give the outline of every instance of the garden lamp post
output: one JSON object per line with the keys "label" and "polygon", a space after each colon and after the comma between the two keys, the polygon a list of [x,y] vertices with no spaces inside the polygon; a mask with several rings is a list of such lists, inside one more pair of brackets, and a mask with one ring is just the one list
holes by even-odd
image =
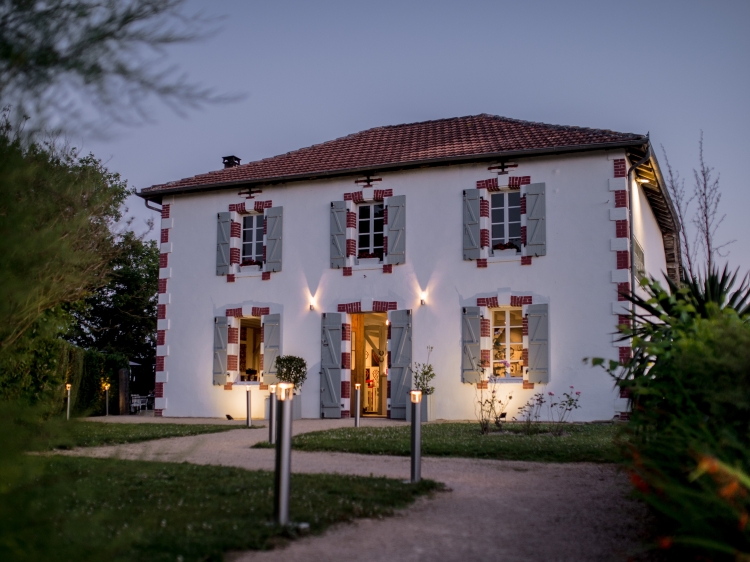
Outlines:
{"label": "garden lamp post", "polygon": [[293,393],[294,385],[290,383],[281,383],[277,385],[279,431],[276,446],[275,481],[274,510],[274,520],[277,525],[284,526],[289,524],[290,477],[291,469],[291,454]]}
{"label": "garden lamp post", "polygon": [[360,427],[361,400],[361,386],[358,382],[355,386],[355,427]]}
{"label": "garden lamp post", "polygon": [[420,481],[421,477],[421,406],[422,392],[418,390],[410,390],[412,423],[411,430],[411,482],[416,483]]}
{"label": "garden lamp post", "polygon": [[67,399],[67,418],[65,419],[69,420],[70,418],[70,406],[71,390],[71,386],[73,386],[69,383],[66,383]]}
{"label": "garden lamp post", "polygon": [[250,398],[251,394],[250,389],[250,385],[245,386],[245,390],[247,390],[247,427],[252,427],[253,425],[253,419],[250,415]]}
{"label": "garden lamp post", "polygon": [[277,402],[276,391],[277,385],[273,384],[268,387],[270,392],[269,399],[269,444],[273,445],[276,443],[277,429],[277,416],[276,412],[277,408]]}
{"label": "garden lamp post", "polygon": [[108,383],[104,383],[105,395],[105,416],[108,416],[109,395],[109,393],[110,383],[106,382]]}

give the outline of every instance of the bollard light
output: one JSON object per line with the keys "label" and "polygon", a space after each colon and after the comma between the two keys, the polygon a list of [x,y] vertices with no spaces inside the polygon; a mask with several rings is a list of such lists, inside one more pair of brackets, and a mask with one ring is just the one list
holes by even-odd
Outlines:
{"label": "bollard light", "polygon": [[355,385],[355,427],[360,427],[361,403],[361,384],[357,383]]}
{"label": "bollard light", "polygon": [[277,428],[277,406],[276,385],[273,384],[268,387],[270,392],[269,399],[269,444],[273,445],[276,444]]}
{"label": "bollard light", "polygon": [[421,406],[422,392],[418,390],[410,390],[412,424],[411,431],[411,482],[416,483],[420,481],[421,477]]}
{"label": "bollard light", "polygon": [[246,398],[247,416],[247,427],[252,427],[251,408],[251,389],[248,384],[246,387],[247,394]]}
{"label": "bollard light", "polygon": [[289,525],[290,476],[291,472],[291,453],[293,394],[294,385],[289,383],[282,383],[277,386],[279,432],[276,447],[275,482],[274,509],[274,517],[276,525],[285,526]]}
{"label": "bollard light", "polygon": [[66,383],[67,399],[67,415],[66,419],[69,420],[70,418],[70,408],[71,390],[71,386],[73,386],[69,383]]}
{"label": "bollard light", "polygon": [[108,416],[108,412],[109,394],[110,383],[104,383],[105,395],[105,416]]}

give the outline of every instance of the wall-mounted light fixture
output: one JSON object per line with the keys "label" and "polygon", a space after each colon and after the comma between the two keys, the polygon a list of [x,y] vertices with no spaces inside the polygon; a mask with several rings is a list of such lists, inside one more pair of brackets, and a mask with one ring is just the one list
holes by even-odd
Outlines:
{"label": "wall-mounted light fixture", "polygon": [[314,305],[312,304],[309,305],[309,310],[312,311],[314,310]]}
{"label": "wall-mounted light fixture", "polygon": [[425,305],[426,303],[426,292],[422,292],[420,298],[421,305]]}

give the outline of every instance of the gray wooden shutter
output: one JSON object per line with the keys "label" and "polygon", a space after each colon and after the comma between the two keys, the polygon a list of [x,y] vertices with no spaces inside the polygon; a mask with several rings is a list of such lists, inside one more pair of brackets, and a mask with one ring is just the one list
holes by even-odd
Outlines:
{"label": "gray wooden shutter", "polygon": [[278,382],[276,360],[280,353],[280,314],[263,315],[263,382],[266,384],[274,384]]}
{"label": "gray wooden shutter", "polygon": [[406,195],[388,197],[386,200],[387,204],[388,222],[387,228],[388,244],[388,252],[387,259],[389,264],[397,265],[405,263],[405,251],[406,247],[405,230],[405,220],[406,216],[405,205]]}
{"label": "gray wooden shutter", "polygon": [[217,235],[216,273],[221,276],[229,274],[230,266],[230,245],[231,221],[229,212],[218,212]]}
{"label": "gray wooden shutter", "polygon": [[336,201],[331,202],[330,221],[330,267],[336,269],[343,268],[346,263],[346,205],[345,201]]}
{"label": "gray wooden shutter", "polygon": [[412,376],[412,318],[410,310],[398,310],[390,313],[391,331],[390,365],[388,371],[388,375],[390,383],[390,393],[391,401],[390,410],[392,419],[406,419],[406,409],[410,400],[408,394],[411,388]]}
{"label": "gray wooden shutter", "polygon": [[480,347],[481,327],[480,307],[463,307],[462,312],[462,379],[464,383],[477,383],[482,380],[483,370],[481,364],[481,351]]}
{"label": "gray wooden shutter", "polygon": [[213,385],[224,385],[227,381],[227,356],[228,334],[228,321],[227,317],[214,317],[214,329],[213,334],[214,338],[213,349]]}
{"label": "gray wooden shutter", "polygon": [[265,271],[270,272],[278,272],[282,270],[282,247],[283,207],[273,207],[265,210],[266,232],[266,262],[264,266]]}
{"label": "gray wooden shutter", "polygon": [[545,183],[535,183],[527,186],[526,193],[526,205],[527,213],[526,217],[527,233],[526,256],[541,256],[546,255],[546,208]]}
{"label": "gray wooden shutter", "polygon": [[463,260],[474,260],[480,258],[480,197],[478,189],[469,189],[463,191]]}
{"label": "gray wooden shutter", "polygon": [[527,307],[528,325],[528,378],[529,382],[538,383],[547,383],[549,380],[549,333],[548,304],[534,304]]}
{"label": "gray wooden shutter", "polygon": [[324,313],[322,317],[321,344],[321,379],[320,383],[321,395],[321,418],[341,418],[341,369],[342,313]]}

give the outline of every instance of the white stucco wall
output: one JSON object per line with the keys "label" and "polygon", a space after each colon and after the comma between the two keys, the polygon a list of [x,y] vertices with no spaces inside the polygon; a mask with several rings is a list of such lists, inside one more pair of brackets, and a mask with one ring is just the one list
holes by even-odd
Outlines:
{"label": "white stucco wall", "polygon": [[[342,199],[345,192],[359,191],[352,177],[267,187],[256,198],[284,207],[283,270],[264,282],[260,277],[238,278],[234,284],[215,274],[216,214],[243,200],[236,189],[164,198],[170,206],[170,218],[164,222],[170,229],[168,281],[167,311],[165,361],[163,416],[245,416],[245,391],[236,385],[230,392],[212,384],[213,316],[223,316],[228,307],[269,306],[282,315],[281,353],[305,357],[310,371],[302,392],[303,417],[319,417],[320,313],[336,311],[338,304],[367,299],[398,302],[399,309],[413,309],[413,361],[425,361],[427,345],[435,347],[431,359],[437,374],[435,400],[438,419],[474,419],[475,387],[461,382],[461,306],[475,306],[477,298],[507,292],[532,294],[536,302],[549,302],[550,329],[550,384],[524,391],[518,383],[499,384],[500,393],[513,392],[509,416],[537,391],[560,393],[572,386],[583,392],[575,420],[606,420],[625,408],[606,372],[582,364],[583,357],[619,358],[612,337],[618,319],[612,308],[618,296],[611,277],[617,261],[610,243],[616,232],[610,213],[612,202],[613,153],[600,152],[520,160],[513,176],[531,176],[532,183],[546,182],[547,254],[522,267],[519,262],[492,263],[480,270],[474,261],[462,261],[462,192],[495,175],[484,165],[461,165],[382,174],[377,189],[393,189],[394,195],[406,195],[406,265],[394,266],[392,275],[379,270],[357,271],[350,277],[329,268],[329,202]],[[635,198],[635,235],[644,247],[648,272],[666,271],[660,232],[642,194]],[[253,408],[259,413],[263,398],[256,388]],[[422,292],[426,293],[426,306],[419,305]],[[316,310],[308,310],[312,299]]]}

